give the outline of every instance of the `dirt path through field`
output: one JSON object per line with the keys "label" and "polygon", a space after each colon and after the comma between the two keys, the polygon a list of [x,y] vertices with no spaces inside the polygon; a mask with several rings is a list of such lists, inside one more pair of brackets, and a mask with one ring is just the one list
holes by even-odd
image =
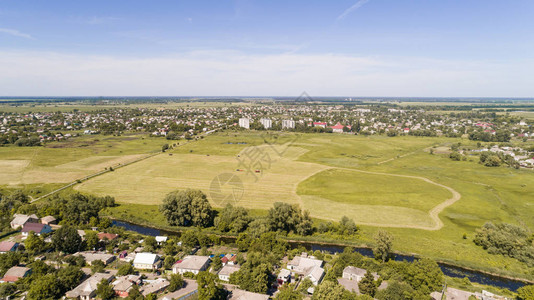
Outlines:
{"label": "dirt path through field", "polygon": [[[429,211],[429,215],[432,220],[434,225],[430,227],[426,226],[410,225],[391,224],[377,223],[365,223],[365,225],[380,227],[412,228],[416,229],[431,230],[437,230],[441,229],[444,225],[440,218],[439,219],[439,214],[447,207],[453,204],[461,198],[461,194],[452,188],[435,182],[427,178],[418,176],[396,174],[377,172],[367,171],[355,169],[347,168],[342,168],[331,167],[320,170],[322,171],[333,169],[337,169],[358,172],[368,174],[384,176],[390,176],[408,178],[421,180],[439,187],[446,189],[452,193],[452,197],[434,207]],[[316,174],[321,171],[319,171],[309,176],[311,177]],[[303,201],[304,200],[300,199],[301,204],[303,207]]]}

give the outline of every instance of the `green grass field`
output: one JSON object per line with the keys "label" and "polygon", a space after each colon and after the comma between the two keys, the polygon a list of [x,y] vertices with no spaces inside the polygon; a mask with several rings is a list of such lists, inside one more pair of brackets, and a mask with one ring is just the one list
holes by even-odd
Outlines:
{"label": "green grass field", "polygon": [[48,183],[63,183],[70,182],[96,172],[103,170],[108,167],[126,163],[140,158],[150,152],[159,151],[166,140],[159,138],[150,138],[147,134],[137,135],[139,134],[119,136],[83,136],[60,142],[50,143],[43,147],[0,147],[0,185],[14,185]]}

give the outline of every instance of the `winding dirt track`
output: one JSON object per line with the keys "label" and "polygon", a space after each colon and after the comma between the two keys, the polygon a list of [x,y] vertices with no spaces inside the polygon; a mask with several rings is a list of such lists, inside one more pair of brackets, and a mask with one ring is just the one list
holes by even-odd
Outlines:
{"label": "winding dirt track", "polygon": [[[447,207],[453,204],[461,198],[461,194],[452,188],[435,182],[427,178],[418,176],[406,175],[394,174],[378,172],[366,171],[356,169],[346,168],[341,168],[332,167],[321,170],[338,169],[357,172],[368,174],[386,176],[402,177],[421,180],[426,182],[437,186],[446,189],[452,193],[452,197],[432,208],[429,212],[430,217],[433,221],[434,225],[430,227],[426,226],[408,225],[391,224],[377,223],[361,223],[362,225],[366,225],[378,227],[387,227],[406,228],[410,228],[426,230],[437,230],[441,229],[444,225],[440,218],[439,219],[439,214]],[[315,173],[311,175],[315,175]]]}

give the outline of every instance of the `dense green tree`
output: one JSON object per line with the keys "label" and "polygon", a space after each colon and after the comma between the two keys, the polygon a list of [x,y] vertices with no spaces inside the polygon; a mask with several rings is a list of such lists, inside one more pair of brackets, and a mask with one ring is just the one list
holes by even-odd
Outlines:
{"label": "dense green tree", "polygon": [[14,294],[17,290],[17,288],[15,284],[9,283],[3,283],[5,284],[0,284],[0,299],[6,299],[10,296]]}
{"label": "dense green tree", "polygon": [[374,297],[375,294],[377,290],[377,287],[375,282],[374,277],[371,272],[367,271],[365,275],[358,284],[359,289],[362,294],[368,295],[372,297]]}
{"label": "dense green tree", "polygon": [[17,252],[6,252],[8,253],[0,254],[0,276],[3,276],[6,271],[10,268],[17,265],[20,262],[21,258],[21,254]]}
{"label": "dense green tree", "polygon": [[298,287],[298,291],[301,293],[307,293],[308,288],[312,287],[313,285],[313,283],[309,277],[305,277],[300,283]]}
{"label": "dense green tree", "polygon": [[144,240],[144,250],[147,252],[153,252],[156,250],[157,246],[157,242],[154,236],[147,236]]}
{"label": "dense green tree", "polygon": [[495,224],[488,222],[479,229],[478,228],[474,239],[474,243],[481,246],[491,254],[499,254],[509,256],[517,259],[531,266],[534,265],[534,246],[532,243],[532,237],[526,229],[515,225],[503,223],[499,224]]}
{"label": "dense green tree", "polygon": [[456,151],[454,151],[449,154],[449,158],[454,161],[460,161],[462,159],[462,155],[458,152]]}
{"label": "dense green tree", "polygon": [[248,227],[247,232],[248,233],[253,237],[258,237],[265,233],[267,233],[271,231],[271,222],[266,218],[257,218],[251,222]]}
{"label": "dense green tree", "polygon": [[48,275],[41,276],[37,278],[32,282],[29,290],[28,291],[28,300],[47,300],[60,299],[63,293],[60,282],[56,278],[55,274],[46,274]]}
{"label": "dense green tree", "polygon": [[375,247],[373,248],[373,252],[375,256],[375,258],[382,261],[382,262],[386,262],[389,259],[392,252],[393,237],[387,231],[381,230],[374,236],[375,242]]}
{"label": "dense green tree", "polygon": [[86,249],[90,251],[97,249],[99,246],[99,240],[97,232],[90,230],[92,231],[88,231],[85,236],[85,241]]}
{"label": "dense green tree", "polygon": [[315,288],[312,299],[315,300],[345,300],[345,289],[340,285],[336,282],[330,281],[324,281]]}
{"label": "dense green tree", "polygon": [[390,281],[386,289],[377,291],[375,297],[380,300],[407,300],[416,299],[416,295],[414,289],[410,285],[403,282],[394,281]]}
{"label": "dense green tree", "polygon": [[96,294],[99,299],[105,300],[112,299],[114,295],[114,292],[113,287],[106,279],[102,279],[100,283],[97,284]]}
{"label": "dense green tree", "polygon": [[245,231],[252,220],[252,218],[248,216],[248,212],[245,208],[241,207],[235,207],[230,204],[227,204],[215,219],[214,224],[220,231],[225,232],[230,232],[239,233]]}
{"label": "dense green tree", "polygon": [[217,271],[221,269],[222,267],[222,261],[220,256],[218,255],[217,255],[212,259],[212,263],[211,265],[213,269],[213,270]]}
{"label": "dense green tree", "polygon": [[166,269],[172,269],[174,264],[176,261],[173,256],[166,256],[164,260],[163,267]]}
{"label": "dense green tree", "polygon": [[189,189],[184,191],[175,191],[168,194],[164,199],[160,209],[170,225],[177,226],[194,226],[207,227],[211,225],[213,221],[214,213],[205,194],[198,190]]}
{"label": "dense green tree", "polygon": [[31,253],[31,254],[35,254],[39,253],[44,250],[46,246],[44,240],[39,236],[37,236],[33,231],[29,233],[27,238],[24,243],[25,249]]}
{"label": "dense green tree", "polygon": [[184,281],[181,275],[179,274],[172,274],[170,277],[170,284],[168,288],[169,292],[173,292],[183,287],[184,283]]}
{"label": "dense green tree", "polygon": [[236,244],[238,247],[239,251],[245,252],[246,251],[249,249],[251,242],[252,244],[252,239],[249,234],[245,233],[240,233],[237,238],[236,240]]}
{"label": "dense green tree", "polygon": [[74,266],[68,266],[58,270],[57,274],[57,278],[59,282],[60,281],[62,286],[62,290],[66,292],[67,291],[71,290],[77,286],[80,282],[84,275],[84,274],[80,267]]}
{"label": "dense green tree", "polygon": [[302,300],[303,298],[302,294],[297,291],[295,291],[293,285],[285,284],[280,288],[280,289],[279,293],[277,293],[275,298],[273,299],[280,300]]}
{"label": "dense green tree", "polygon": [[132,274],[134,273],[134,269],[132,265],[130,263],[126,263],[119,267],[117,274],[118,276],[122,276]]}
{"label": "dense green tree", "polygon": [[129,292],[129,294],[127,298],[125,299],[130,300],[143,300],[145,299],[139,290],[139,288],[137,285],[133,285]]}
{"label": "dense green tree", "polygon": [[52,244],[54,248],[58,251],[62,251],[66,253],[74,253],[81,249],[82,242],[81,238],[78,234],[76,228],[71,226],[65,225],[55,231],[54,235],[52,237]]}
{"label": "dense green tree", "polygon": [[206,271],[198,273],[196,277],[197,282],[198,286],[198,300],[221,300],[226,299],[225,292],[221,285],[216,283],[217,277],[216,275]]}
{"label": "dense green tree", "polygon": [[357,232],[358,229],[354,221],[345,216],[343,216],[339,223],[339,233],[342,235],[352,235]]}
{"label": "dense green tree", "polygon": [[100,273],[104,271],[105,269],[105,265],[103,261],[99,260],[96,260],[91,262],[91,270],[93,274],[96,273]]}
{"label": "dense green tree", "polygon": [[406,282],[410,284],[414,289],[422,293],[427,295],[434,291],[440,290],[444,281],[444,277],[443,273],[436,262],[430,259],[423,258],[412,263],[408,265],[408,268],[406,269],[405,278]]}

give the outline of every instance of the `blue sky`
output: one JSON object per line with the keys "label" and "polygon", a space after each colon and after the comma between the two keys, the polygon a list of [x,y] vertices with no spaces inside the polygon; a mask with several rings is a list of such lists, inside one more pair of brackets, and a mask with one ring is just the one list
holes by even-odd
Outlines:
{"label": "blue sky", "polygon": [[443,96],[534,97],[534,78],[531,74],[534,64],[534,1],[452,0],[434,0],[272,1],[129,1],[10,1],[0,0],[0,95],[114,96],[157,95],[211,96],[220,95],[298,95],[303,91],[318,96]]}

